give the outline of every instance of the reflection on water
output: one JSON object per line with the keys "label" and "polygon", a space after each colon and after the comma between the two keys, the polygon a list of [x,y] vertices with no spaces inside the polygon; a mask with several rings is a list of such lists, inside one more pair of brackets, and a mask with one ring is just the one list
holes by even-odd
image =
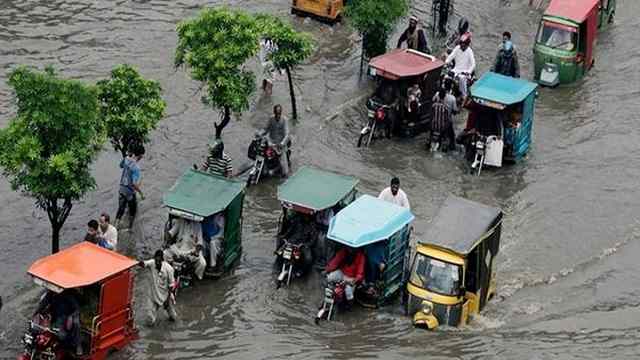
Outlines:
{"label": "reflection on water", "polygon": [[[640,206],[636,180],[640,174],[637,117],[639,88],[637,19],[640,3],[620,1],[616,24],[600,36],[596,51],[596,66],[583,81],[558,89],[539,89],[532,151],[524,162],[475,177],[468,174],[459,154],[434,155],[423,152],[423,138],[377,142],[369,149],[356,149],[357,135],[365,116],[363,100],[371,90],[367,82],[358,80],[359,38],[343,25],[332,27],[292,17],[297,27],[312,32],[319,45],[312,59],[295,73],[301,119],[294,127],[294,166],[309,164],[360,177],[362,192],[377,193],[394,174],[400,177],[416,216],[416,238],[421,236],[449,192],[503,208],[507,214],[498,266],[499,296],[468,328],[427,332],[413,329],[398,303],[376,311],[359,309],[317,326],[312,323],[321,295],[319,274],[295,281],[290,288],[274,289],[273,240],[279,212],[274,179],[249,190],[246,199],[242,259],[232,273],[219,281],[202,283],[181,293],[178,306],[181,319],[176,323],[161,322],[155,329],[141,327],[141,339],[112,359],[184,359],[205,358],[280,359],[284,357],[314,359],[386,358],[477,359],[635,358],[639,352],[638,304],[637,215]],[[169,105],[167,117],[156,130],[142,165],[146,200],[141,203],[141,216],[134,233],[122,237],[123,250],[131,256],[148,256],[158,246],[166,212],[161,207],[161,196],[184,170],[202,158],[217,112],[202,106],[197,86],[185,71],[172,69],[176,23],[206,5],[219,5],[222,1],[79,1],[6,0],[0,3],[0,125],[5,126],[14,109],[5,73],[18,64],[38,65],[52,64],[66,76],[92,81],[105,76],[114,65],[125,62],[139,67],[145,76],[160,80]],[[8,206],[0,207],[2,250],[0,254],[0,290],[6,303],[0,318],[0,358],[12,358],[19,347],[18,336],[38,294],[24,274],[30,262],[49,251],[47,219],[30,200],[11,191],[5,179],[0,181],[0,196]],[[531,48],[539,14],[527,7],[527,1],[456,0],[457,12],[469,18],[474,35],[473,45],[481,73],[491,66],[502,31],[512,31],[525,77],[532,75]],[[94,166],[98,189],[76,205],[64,229],[65,246],[81,237],[87,217],[116,208],[117,154],[106,150]],[[257,94],[251,110],[225,130],[225,141],[237,167],[245,160],[246,148],[255,130],[263,125],[274,102],[289,107],[285,79],[278,79],[272,99]],[[288,16],[287,0],[235,1],[223,3]],[[136,291],[138,314],[144,311],[146,276],[140,277]],[[415,2],[413,11],[426,20],[429,14],[428,2]]]}

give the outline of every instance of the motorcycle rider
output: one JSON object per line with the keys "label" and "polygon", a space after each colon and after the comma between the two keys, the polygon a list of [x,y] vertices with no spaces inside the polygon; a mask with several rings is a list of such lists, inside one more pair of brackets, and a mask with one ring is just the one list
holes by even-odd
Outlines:
{"label": "motorcycle rider", "polygon": [[269,145],[275,147],[279,156],[279,160],[283,177],[287,177],[289,171],[287,155],[288,151],[289,129],[287,119],[282,114],[282,106],[278,104],[274,106],[273,111],[274,115],[269,120],[264,130],[266,134]]}
{"label": "motorcycle rider", "polygon": [[402,43],[406,41],[408,48],[429,54],[431,51],[428,45],[426,36],[424,30],[420,27],[418,27],[418,18],[415,16],[411,16],[409,20],[409,25],[405,31],[401,35],[397,43],[397,48],[402,48]]}
{"label": "motorcycle rider", "polygon": [[474,53],[470,46],[472,34],[468,32],[461,36],[459,45],[456,46],[446,59],[445,63],[448,64],[454,63],[453,71],[459,82],[459,86],[462,98],[463,105],[468,95],[468,82],[475,70],[476,64]]}
{"label": "motorcycle rider", "polygon": [[503,40],[498,50],[494,64],[492,68],[492,71],[503,75],[518,78],[520,77],[518,59],[516,50],[511,40],[511,34],[508,32],[503,32]]}
{"label": "motorcycle rider", "polygon": [[80,338],[81,331],[80,326],[80,313],[78,301],[76,297],[77,294],[75,290],[66,290],[59,294],[48,290],[41,299],[36,314],[42,315],[45,314],[50,314],[51,318],[51,328],[58,331],[57,335],[59,340],[71,349],[75,348],[77,357],[83,354]]}
{"label": "motorcycle rider", "polygon": [[362,249],[356,249],[346,246],[339,250],[336,254],[329,262],[324,270],[327,274],[327,282],[332,283],[344,281],[346,283],[345,290],[346,299],[349,305],[353,304],[355,286],[364,280],[366,259]]}

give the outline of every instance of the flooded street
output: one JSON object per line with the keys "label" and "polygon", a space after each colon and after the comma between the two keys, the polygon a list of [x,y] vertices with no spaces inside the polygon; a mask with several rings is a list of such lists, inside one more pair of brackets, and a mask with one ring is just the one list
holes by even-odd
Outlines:
{"label": "flooded street", "polygon": [[[358,78],[360,38],[343,25],[331,27],[293,17],[296,28],[312,33],[319,47],[309,62],[295,72],[300,120],[291,127],[294,135],[293,166],[311,165],[361,178],[360,191],[376,195],[394,174],[400,178],[416,216],[415,237],[420,238],[448,193],[504,208],[506,216],[498,265],[498,297],[468,327],[427,332],[413,328],[398,303],[374,312],[359,308],[319,327],[312,322],[321,297],[318,274],[294,283],[290,289],[274,289],[273,250],[279,210],[274,179],[249,189],[245,202],[242,258],[233,272],[219,281],[205,282],[181,293],[177,307],[180,319],[177,323],[162,322],[153,329],[140,325],[140,339],[109,359],[342,359],[365,358],[396,359],[631,359],[640,356],[640,169],[639,85],[640,47],[640,1],[620,0],[614,25],[598,35],[595,66],[582,81],[558,89],[540,89],[535,114],[533,146],[525,162],[484,172],[480,178],[468,175],[460,155],[434,155],[424,152],[423,137],[379,141],[366,150],[354,147],[365,116],[363,102],[372,84]],[[121,235],[120,249],[131,257],[149,257],[158,246],[167,213],[161,206],[162,195],[192,163],[201,162],[218,113],[200,103],[199,86],[184,69],[173,69],[177,21],[195,15],[202,6],[225,4],[289,17],[289,0],[179,1],[145,0],[1,0],[0,5],[0,126],[5,127],[15,111],[13,95],[6,82],[8,71],[19,64],[38,66],[52,64],[62,75],[92,82],[107,76],[115,65],[126,62],[139,68],[144,77],[160,80],[168,106],[167,115],[153,134],[141,167],[146,200],[141,202],[138,224],[131,235]],[[20,347],[19,338],[37,301],[37,290],[25,273],[32,261],[50,252],[50,231],[46,213],[35,208],[33,200],[12,191],[5,178],[0,178],[0,293],[6,303],[0,314],[0,358],[14,358]],[[479,74],[490,68],[503,30],[512,31],[524,78],[533,78],[532,45],[540,13],[529,8],[526,0],[456,0],[456,11],[470,19]],[[116,212],[119,155],[107,147],[95,164],[96,189],[75,205],[63,231],[62,248],[83,238],[87,221],[104,211]],[[246,161],[246,149],[255,131],[263,126],[274,103],[282,103],[286,114],[290,107],[285,77],[276,81],[271,99],[257,92],[251,109],[225,129],[223,140],[236,168]],[[135,306],[142,321],[147,275],[138,277]],[[414,1],[414,11],[422,19],[429,19],[429,1]]]}

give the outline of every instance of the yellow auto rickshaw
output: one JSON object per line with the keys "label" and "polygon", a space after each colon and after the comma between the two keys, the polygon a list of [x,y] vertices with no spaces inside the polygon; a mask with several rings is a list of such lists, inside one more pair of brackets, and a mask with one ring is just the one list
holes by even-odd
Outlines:
{"label": "yellow auto rickshaw", "polygon": [[413,319],[413,324],[417,327],[433,329],[440,325],[463,326],[468,322],[469,316],[480,312],[491,298],[496,294],[495,265],[495,257],[499,251],[501,227],[503,215],[501,210],[451,195],[445,202],[426,233],[424,240],[418,241],[407,286],[408,296],[406,303],[406,311]]}
{"label": "yellow auto rickshaw", "polygon": [[333,23],[334,22],[340,21],[344,7],[345,0],[292,0],[291,13],[304,16],[309,15],[313,16],[321,20]]}

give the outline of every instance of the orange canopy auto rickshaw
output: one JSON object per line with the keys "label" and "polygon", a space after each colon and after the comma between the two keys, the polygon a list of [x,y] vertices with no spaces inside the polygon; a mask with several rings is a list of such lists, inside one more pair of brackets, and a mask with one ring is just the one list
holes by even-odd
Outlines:
{"label": "orange canopy auto rickshaw", "polygon": [[[87,242],[83,242],[59,252],[37,260],[28,271],[36,284],[44,288],[46,292],[23,338],[24,351],[18,359],[53,360],[69,359],[102,360],[112,351],[121,349],[137,337],[132,305],[133,275],[131,268],[137,264],[135,260]],[[80,348],[70,345],[65,334],[76,333]],[[61,315],[59,308],[73,309]],[[62,316],[62,321],[56,318]]]}

